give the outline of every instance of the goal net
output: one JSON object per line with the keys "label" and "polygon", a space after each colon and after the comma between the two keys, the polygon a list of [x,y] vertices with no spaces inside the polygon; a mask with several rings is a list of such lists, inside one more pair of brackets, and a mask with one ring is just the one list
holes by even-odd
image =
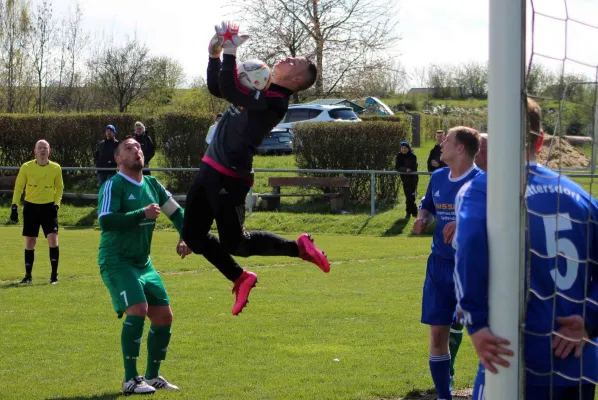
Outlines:
{"label": "goal net", "polygon": [[[488,229],[490,244],[490,329],[514,343],[516,352],[511,368],[502,370],[496,375],[486,374],[486,399],[532,399],[525,387],[544,387],[543,399],[582,399],[583,385],[598,384],[592,354],[598,352],[597,338],[587,337],[580,341],[559,324],[556,319],[572,314],[588,319],[592,308],[598,307],[592,288],[598,286],[598,242],[598,213],[590,207],[575,207],[572,203],[584,203],[569,181],[573,181],[593,197],[597,194],[595,181],[598,128],[598,2],[579,0],[490,0],[490,13]],[[529,150],[535,149],[539,134],[527,116],[528,98],[538,103],[542,112],[543,143],[537,154],[537,165],[548,167],[552,172],[537,168]],[[583,345],[580,356],[572,354],[562,360],[558,344],[564,340]],[[550,201],[540,205],[532,200],[533,196],[551,192]]]}

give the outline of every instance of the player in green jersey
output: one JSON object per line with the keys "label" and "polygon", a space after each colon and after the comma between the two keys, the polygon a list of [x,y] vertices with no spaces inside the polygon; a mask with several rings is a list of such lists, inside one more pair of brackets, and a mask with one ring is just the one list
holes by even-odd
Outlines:
{"label": "player in green jersey", "polygon": [[[125,376],[122,390],[126,394],[140,394],[153,393],[156,389],[179,390],[176,386],[171,384],[158,374],[161,362],[165,357],[171,335],[172,314],[168,297],[161,278],[151,263],[150,250],[155,222],[161,212],[168,216],[180,234],[184,217],[182,209],[163,186],[152,176],[143,175],[144,155],[138,142],[131,137],[119,143],[115,151],[115,159],[120,171],[105,183],[100,190],[98,201],[98,216],[101,235],[98,260],[101,276],[111,295],[113,306],[119,317],[126,316],[122,329],[121,339]],[[138,376],[137,364],[146,316],[152,321],[147,340],[148,357],[145,377]],[[192,253],[181,239],[177,246],[177,253],[182,257]]]}

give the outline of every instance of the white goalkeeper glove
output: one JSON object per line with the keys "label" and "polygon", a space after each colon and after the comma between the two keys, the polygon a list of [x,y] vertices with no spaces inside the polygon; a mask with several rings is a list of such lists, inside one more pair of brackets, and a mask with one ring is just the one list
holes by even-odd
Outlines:
{"label": "white goalkeeper glove", "polygon": [[236,55],[237,49],[240,46],[250,37],[246,34],[239,34],[239,24],[234,24],[228,21],[215,26],[216,36],[222,39],[221,45],[224,54]]}
{"label": "white goalkeeper glove", "polygon": [[222,48],[222,44],[223,38],[217,34],[213,34],[215,35],[211,38],[208,48],[210,58],[220,58],[223,49]]}

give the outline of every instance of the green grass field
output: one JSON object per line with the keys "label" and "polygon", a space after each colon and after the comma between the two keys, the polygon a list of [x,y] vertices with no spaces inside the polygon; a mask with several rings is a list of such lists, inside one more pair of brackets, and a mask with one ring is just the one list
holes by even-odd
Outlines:
{"label": "green grass field", "polygon": [[[195,255],[181,261],[174,253],[177,236],[174,232],[158,231],[154,235],[153,257],[171,297],[175,317],[171,347],[161,372],[181,388],[178,394],[158,393],[158,398],[217,399],[364,399],[401,398],[410,392],[429,390],[433,385],[428,373],[427,328],[419,323],[421,293],[431,238],[316,235],[316,241],[327,253],[332,262],[332,271],[326,276],[317,267],[297,259],[255,257],[239,261],[259,275],[259,283],[246,310],[238,317],[231,316],[233,298],[230,283],[201,257]],[[113,313],[107,291],[100,279],[96,259],[99,231],[91,229],[79,230],[63,229],[60,234],[61,260],[59,285],[49,285],[49,264],[46,244],[39,240],[32,285],[24,287],[15,284],[23,275],[22,259],[23,245],[19,227],[0,227],[0,240],[3,244],[0,271],[0,378],[3,383],[0,399],[118,399],[122,377],[120,350],[120,321]],[[477,363],[470,342],[466,337],[459,353],[456,388],[471,387]],[[145,343],[139,364],[141,373],[145,368]]]}

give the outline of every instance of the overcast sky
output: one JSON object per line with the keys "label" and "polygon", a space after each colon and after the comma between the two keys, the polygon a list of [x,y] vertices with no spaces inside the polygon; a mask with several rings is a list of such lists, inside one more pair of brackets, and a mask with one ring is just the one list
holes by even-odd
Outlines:
{"label": "overcast sky", "polygon": [[[84,12],[84,25],[93,35],[104,34],[118,39],[135,34],[148,45],[154,55],[166,55],[182,63],[188,78],[205,74],[208,41],[213,34],[213,24],[229,17],[227,9],[222,6],[231,3],[219,0],[78,0]],[[415,67],[432,63],[445,64],[472,61],[485,62],[488,58],[488,0],[398,0],[398,34],[402,37],[393,51],[409,72]],[[578,24],[569,23],[568,56],[598,66],[598,30]],[[563,57],[565,45],[565,23],[536,16],[536,51],[555,57]],[[594,0],[566,0],[570,17],[591,24],[598,25],[598,2]],[[566,17],[565,0],[534,0],[537,10],[561,17]],[[74,6],[76,0],[53,0],[55,16],[66,14],[68,8]],[[594,70],[567,63],[567,68],[595,76]],[[544,61],[552,68],[557,68],[561,63],[553,61]]]}

